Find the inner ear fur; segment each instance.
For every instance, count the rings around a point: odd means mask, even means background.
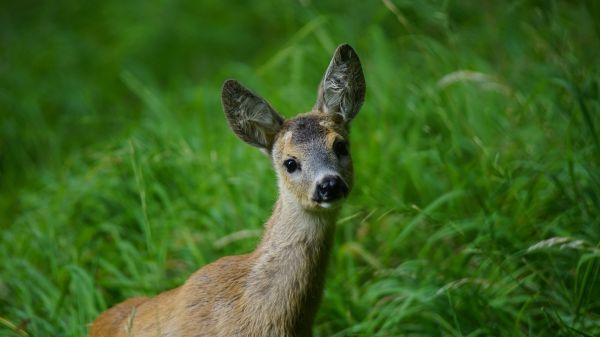
[[[269,104],[268,102],[245,87],[236,80],[228,80],[223,84],[222,93],[222,104],[229,126],[238,137],[244,141],[265,151],[270,152],[273,145],[274,138],[282,127],[284,120]]]
[[[350,122],[356,115],[359,111],[364,101],[366,86],[361,64],[357,54],[351,46],[347,44],[343,44],[338,46],[334,54],[319,86],[317,101],[315,106],[316,110],[329,114],[340,115],[346,124]]]

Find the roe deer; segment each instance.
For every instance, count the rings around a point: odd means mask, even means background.
[[[349,149],[349,123],[357,114],[364,100],[365,82],[359,58],[349,45],[344,44],[337,48],[320,84],[316,104],[311,111],[287,120],[280,115],[264,100],[234,80],[225,81],[222,91],[222,104],[230,127],[239,138],[267,153],[271,159],[278,178],[279,196],[260,243],[254,251],[246,255],[224,257],[198,270],[180,287],[164,292],[153,298],[138,297],[124,301],[101,314],[91,326],[90,337],[146,336],[209,337],[251,336],[290,337],[312,336],[312,323],[321,298],[328,257],[332,244],[335,222],[340,204],[352,188],[353,170]]]

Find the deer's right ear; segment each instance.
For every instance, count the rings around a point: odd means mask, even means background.
[[[265,100],[255,94],[235,80],[226,80],[222,89],[222,102],[224,111],[230,127],[239,138],[250,144],[268,152],[271,151],[275,137],[281,128],[284,120]]]

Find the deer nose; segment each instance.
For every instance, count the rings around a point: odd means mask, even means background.
[[[316,188],[314,200],[318,202],[330,202],[338,199],[348,193],[348,187],[339,176],[326,176],[318,183]]]

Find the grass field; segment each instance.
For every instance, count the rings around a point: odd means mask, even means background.
[[[339,221],[325,292],[314,330],[317,336],[600,336],[600,7],[596,1],[363,1],[350,5],[348,1],[156,1],[111,1],[95,2],[65,1],[3,3],[0,20],[0,336],[86,336],[87,326],[101,311],[130,296],[154,294],[181,284],[195,269],[222,256],[252,251],[276,198],[275,179],[267,158],[235,137],[228,129],[220,104],[220,86],[226,78],[236,78],[265,97],[286,117],[311,109],[316,97],[316,86],[336,45],[346,41],[355,47],[362,60],[368,87],[365,105],[353,124],[352,137],[356,176],[355,187]]]

